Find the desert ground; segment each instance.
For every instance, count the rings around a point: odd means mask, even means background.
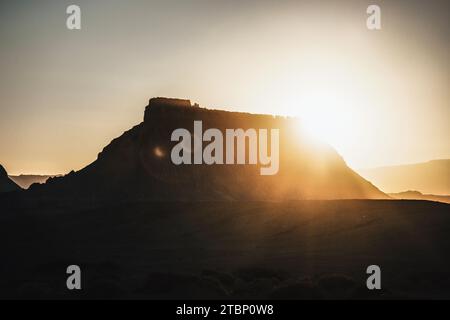
[[[450,298],[450,217],[448,204],[425,201],[403,200],[346,200],[324,201],[260,202],[219,201],[213,202],[137,202],[110,205],[64,204],[55,202],[25,203],[18,204],[6,197],[0,200],[3,208],[0,217],[0,239],[2,246],[0,298],[124,298],[241,299],[245,298],[314,299],[339,299]],[[80,265],[82,272],[82,290],[75,292],[66,290],[66,267],[72,264]],[[382,275],[382,290],[374,292],[366,289],[366,267],[372,264],[380,265]]]

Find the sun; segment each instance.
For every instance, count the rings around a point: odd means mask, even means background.
[[[352,116],[353,112],[343,105],[344,98],[338,94],[318,90],[314,91],[310,91],[287,101],[289,110],[295,110],[294,115],[298,120],[298,124],[302,129],[302,134],[307,134],[315,140],[329,144],[336,148],[344,146],[351,138],[353,128],[355,127],[352,121]]]

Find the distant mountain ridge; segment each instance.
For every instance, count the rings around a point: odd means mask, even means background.
[[[450,204],[450,196],[443,196],[428,194],[423,194],[417,191],[404,191],[406,192],[395,193],[391,193],[388,195],[395,199],[412,200],[424,200],[441,202]]]
[[[60,175],[40,175],[26,174],[22,174],[20,175],[9,175],[9,178],[17,184],[22,188],[24,189],[28,189],[32,184],[37,183],[41,184],[46,182],[48,178],[58,176]]]
[[[372,182],[383,191],[389,193],[393,193],[404,192],[408,190],[416,190],[424,194],[443,195],[450,195],[450,159],[443,159],[439,160],[433,160],[422,163],[382,167],[370,169],[357,170],[361,175]]]
[[[19,190],[21,189],[17,184],[10,179],[9,178],[5,169],[0,164],[0,192],[7,192]]]
[[[34,185],[29,189],[33,194],[77,197],[95,199],[195,200],[275,200],[298,199],[385,199],[389,197],[349,168],[337,152],[327,145],[316,145],[298,135],[298,123],[292,119],[281,117],[206,109],[191,104],[189,100],[158,98],[152,98],[146,108],[143,122],[129,130],[106,146],[95,161],[80,171],[71,173],[63,177],[49,178],[44,185]],[[185,128],[192,132],[194,120],[202,120],[204,129],[216,128],[224,132],[228,128],[241,128],[245,130],[249,128],[280,128],[280,169],[278,174],[273,176],[260,176],[259,165],[174,165],[170,159],[170,151],[176,143],[170,141],[172,131],[178,128]],[[160,155],[155,154],[156,147]]]

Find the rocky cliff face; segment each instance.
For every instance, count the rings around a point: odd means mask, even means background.
[[[31,187],[31,192],[44,194],[99,199],[185,200],[273,200],[316,199],[389,198],[369,182],[362,178],[347,166],[342,158],[330,146],[314,144],[298,134],[297,122],[289,118],[212,110],[192,106],[189,100],[153,98],[146,108],[143,122],[112,141],[98,156],[97,160],[85,168],[63,177],[49,179],[45,185]],[[192,132],[195,120],[201,120],[203,124],[203,132],[209,128],[216,128],[223,132],[227,129],[248,128],[263,129],[280,129],[280,162],[278,174],[270,176],[260,175],[260,165],[176,165],[171,162],[170,151],[177,142],[171,142],[171,133],[178,128],[185,128]]]
[[[22,189],[21,188],[9,178],[5,169],[0,164],[0,193],[4,192],[8,192],[18,190]]]

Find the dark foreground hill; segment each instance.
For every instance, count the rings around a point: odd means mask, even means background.
[[[117,204],[104,207],[62,207],[54,202],[28,208],[2,204],[3,211],[0,217],[1,268],[0,297],[7,298],[222,298],[450,298],[450,217],[448,204],[423,201],[371,200],[335,200],[337,201],[231,202],[140,202]],[[377,292],[368,291],[365,286],[367,265],[378,264],[382,271],[382,290]],[[78,264],[82,270],[82,291],[68,291],[65,286],[67,265]]]
[[[144,121],[113,141],[98,155],[98,159],[84,169],[59,178],[50,178],[45,185],[31,187],[28,197],[37,196],[62,199],[67,198],[87,199],[94,202],[124,200],[245,200],[338,199],[390,198],[349,168],[336,151],[326,145],[313,143],[304,135],[299,134],[300,128],[298,122],[288,118],[213,110],[192,106],[189,100],[154,98],[150,102],[145,111]],[[223,133],[228,129],[280,129],[280,162],[278,175],[260,176],[260,165],[174,165],[170,157],[171,149],[177,142],[171,142],[171,134],[175,129],[184,128],[192,132],[194,121],[203,121],[203,132],[209,128],[217,128]]]

